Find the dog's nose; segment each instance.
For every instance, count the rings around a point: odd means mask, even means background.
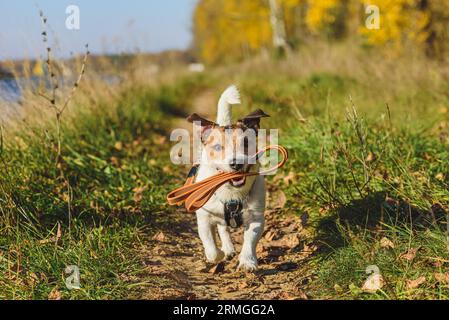
[[[230,167],[236,171],[239,171],[243,169],[244,165],[244,164],[238,162],[237,159],[232,159],[230,163]]]

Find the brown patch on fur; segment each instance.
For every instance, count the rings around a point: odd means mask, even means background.
[[[204,118],[195,113],[194,113],[186,119],[190,122],[198,122],[202,128],[201,138],[206,150],[209,159],[214,160],[225,160],[226,151],[242,149],[247,154],[249,149],[255,153],[256,149],[254,145],[251,149],[248,144],[250,140],[257,144],[257,139],[249,139],[251,136],[251,132],[255,132],[253,138],[257,137],[257,132],[260,127],[260,119],[269,116],[260,109],[258,109],[239,120],[234,124],[226,126],[220,126],[216,123],[210,120]]]

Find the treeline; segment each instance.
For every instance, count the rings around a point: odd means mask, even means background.
[[[298,47],[302,43],[316,38],[333,41],[351,38],[358,39],[361,45],[378,47],[398,54],[411,47],[420,49],[432,58],[444,58],[449,49],[449,0],[443,0],[241,0],[199,0],[194,13],[194,49],[198,57],[203,61],[210,64],[237,60],[280,46],[288,49]]]

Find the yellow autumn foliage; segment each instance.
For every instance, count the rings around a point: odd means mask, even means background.
[[[368,45],[383,47],[399,53],[406,42],[412,43],[429,53],[436,53],[440,56],[449,50],[449,1],[445,0],[292,0],[277,0],[285,27],[288,44],[294,45],[310,38],[321,37],[328,40],[339,39],[346,37],[359,38]],[[272,47],[272,30],[269,0],[199,0],[194,15],[194,43],[197,55],[206,63],[214,63],[241,59]],[[367,5],[377,6],[379,13],[379,29],[368,29],[364,21],[369,17],[365,10]]]
[[[336,8],[341,5],[341,0],[324,0],[320,1],[314,0],[307,0],[308,8],[306,19],[306,23],[309,28],[312,32],[317,33],[326,25],[329,25],[335,22],[336,16],[331,12]]]
[[[422,43],[427,39],[428,35],[425,29],[429,22],[430,18],[430,11],[416,10],[417,0],[371,0],[369,1],[364,1],[364,5],[375,5],[379,8],[380,18],[380,25],[379,29],[369,29],[364,26],[360,26],[360,32],[365,38],[368,43],[374,45],[383,45],[389,42],[394,44],[399,48],[404,40],[411,40],[418,44]]]
[[[266,6],[261,6],[258,1],[248,1],[228,0],[224,1],[208,0],[201,0],[196,9],[194,15],[194,20],[195,24],[194,28],[196,49],[203,60],[207,63],[230,60],[237,58],[242,58],[265,46],[269,46],[272,38],[271,29],[269,18],[269,8]]]

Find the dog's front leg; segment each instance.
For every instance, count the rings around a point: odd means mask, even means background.
[[[235,254],[235,250],[232,241],[231,236],[229,232],[228,227],[225,225],[218,224],[217,227],[218,227],[218,231],[222,244],[221,250],[223,251],[227,259],[231,259]]]
[[[199,236],[203,244],[207,261],[211,263],[217,263],[224,259],[224,252],[217,248],[215,240],[215,226],[213,225],[208,212],[201,209],[196,212],[198,227]]]
[[[244,240],[241,252],[239,258],[239,264],[238,269],[245,271],[253,271],[257,270],[258,265],[256,253],[256,248],[257,244],[260,239],[263,232],[264,226],[264,212],[253,212],[252,215],[252,221],[245,226],[244,236]]]
[[[264,219],[265,203],[265,181],[263,176],[258,176],[249,194],[248,207],[248,215],[245,223],[244,240],[242,249],[239,258],[239,269],[246,271],[256,271],[258,264],[256,253],[256,246],[262,235],[264,229],[265,217]]]

